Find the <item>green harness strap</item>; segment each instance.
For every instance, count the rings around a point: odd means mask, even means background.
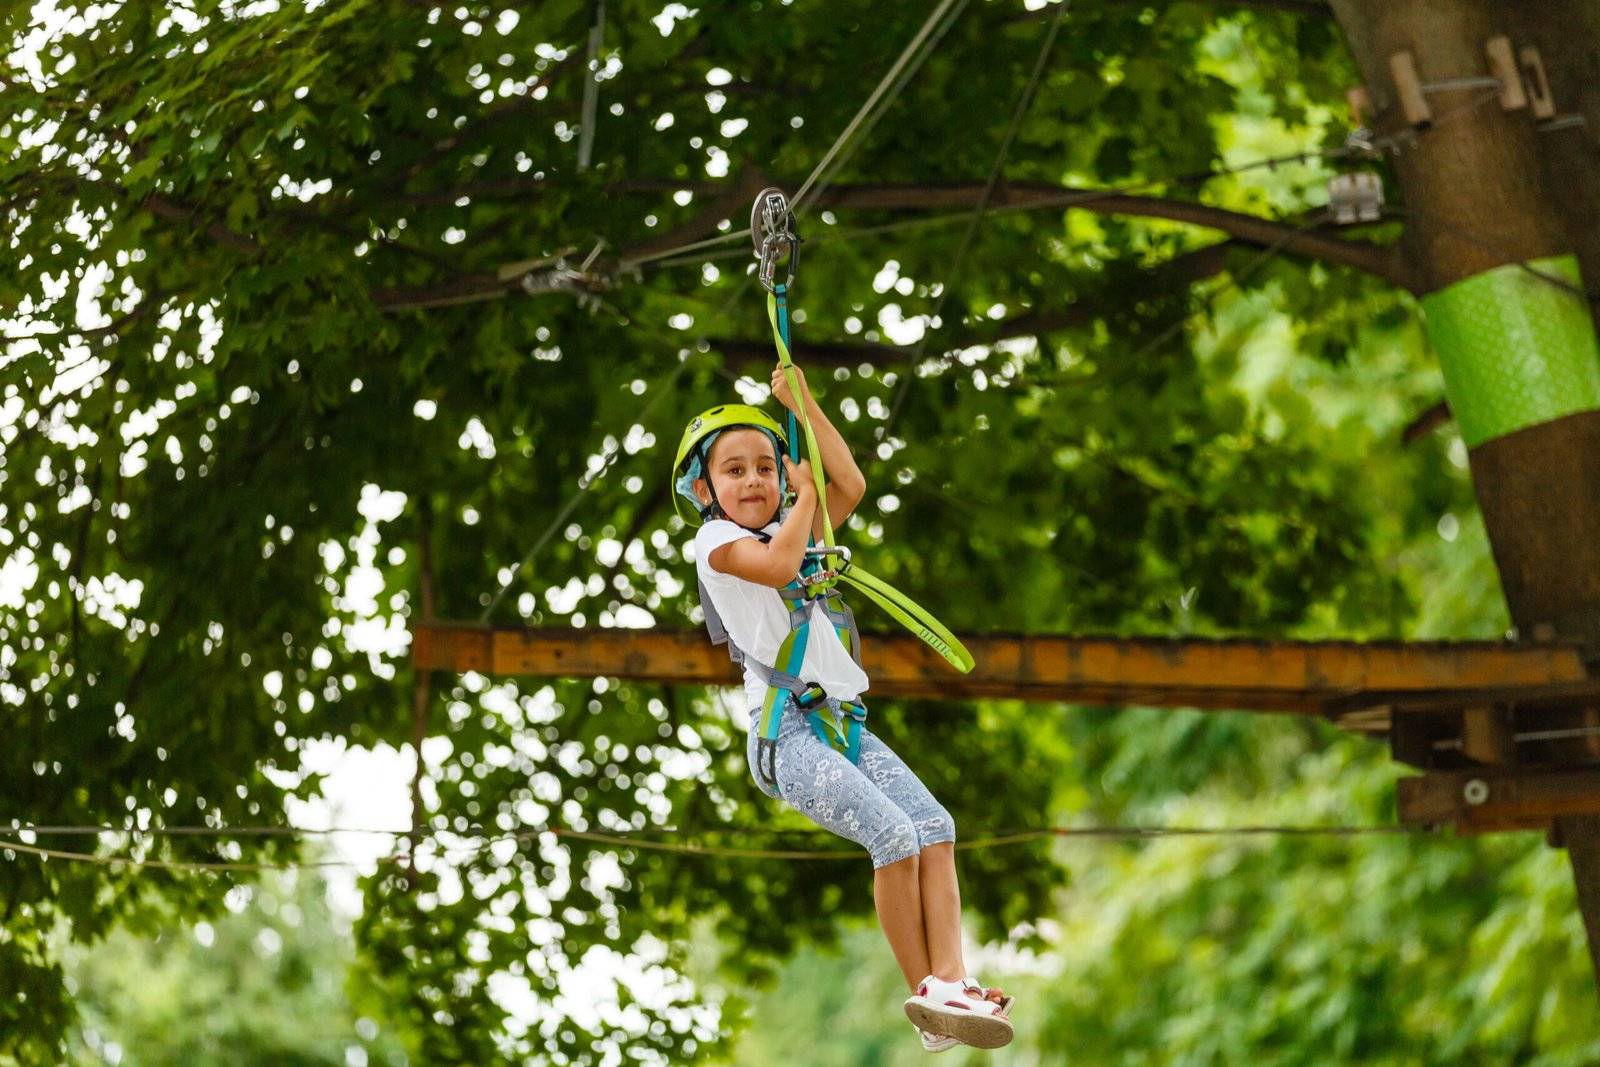
[[[769,293],[767,304],[780,366],[799,409],[798,418],[804,433],[808,456],[818,497],[818,507],[822,519],[824,545],[834,547],[833,529],[827,510],[823,465],[803,397],[788,343],[787,286],[778,283]]]

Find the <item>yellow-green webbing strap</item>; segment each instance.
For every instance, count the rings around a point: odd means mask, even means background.
[[[931,614],[906,595],[851,562],[839,567],[839,578],[871,599],[909,630],[931,647],[960,672],[967,673],[973,668],[974,660],[970,653],[959,640]]]
[[[956,637],[925,609],[890,585],[847,562],[840,562],[836,580],[845,581],[862,592],[936,651],[961,673],[969,672],[974,664],[972,656]],[[768,310],[781,367],[799,409],[799,420],[805,431],[808,455],[813,469],[826,546],[834,548],[833,529],[827,511],[822,462],[780,318],[779,292],[769,292]]]
[[[778,318],[778,296],[770,291],[767,304],[780,364],[790,389],[799,409],[799,420],[805,434],[808,458],[811,462],[823,529],[823,543],[830,548],[834,546],[833,529],[828,514],[824,478],[824,468],[814,434],[811,427],[795,367]]]

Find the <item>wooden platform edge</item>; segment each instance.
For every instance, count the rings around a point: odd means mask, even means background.
[[[977,663],[971,674],[958,675],[916,638],[902,633],[863,634],[864,659],[873,683],[869,696],[1034,701],[1255,711],[1326,716],[1361,733],[1384,733],[1394,713],[1482,701],[1485,693],[1502,700],[1520,693],[1600,698],[1600,679],[1591,678],[1580,645],[1517,646],[1491,642],[1375,643],[1000,635],[963,635]],[[738,685],[738,673],[722,649],[712,646],[699,628],[494,628],[456,622],[412,626],[412,663],[419,670],[576,678],[609,677],[674,685]]]
[[[1398,817],[1403,824],[1452,824],[1463,834],[1525,829],[1551,830],[1556,820],[1566,816],[1600,814],[1600,766],[1551,767],[1517,767],[1512,766],[1435,772],[1397,780]]]

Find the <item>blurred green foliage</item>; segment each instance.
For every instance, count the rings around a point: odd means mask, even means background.
[[[89,951],[77,945],[67,951],[69,984],[81,1017],[69,1043],[65,1063],[78,1067],[111,1063],[131,1067],[178,1064],[194,1067],[289,1064],[298,1067],[344,1067],[357,1062],[379,1067],[407,1062],[401,1049],[376,1021],[357,1013],[346,990],[355,960],[354,945],[343,918],[329,908],[327,886],[314,868],[264,877],[257,885],[238,887],[229,894],[225,913],[212,922],[188,923],[173,915],[143,936],[119,929]]]

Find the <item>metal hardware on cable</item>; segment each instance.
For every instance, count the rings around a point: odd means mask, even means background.
[[[1334,175],[1328,182],[1328,211],[1331,222],[1341,225],[1377,221],[1382,217],[1385,200],[1381,177],[1372,171]]]
[[[782,191],[774,187],[769,187],[758,194],[752,208],[751,223],[751,234],[756,256],[760,262],[759,277],[762,284],[769,292],[776,292],[776,276],[778,264],[787,253],[788,259],[785,287],[793,285],[798,265],[800,239],[795,231],[794,218],[788,199]]]
[[[1380,157],[1381,153],[1374,132],[1364,124],[1351,130],[1346,136],[1341,153],[1352,157],[1371,159]]]
[[[603,274],[591,274],[591,270],[607,242],[603,236],[578,267],[572,268],[564,254],[542,264],[544,270],[530,269],[520,276],[520,286],[529,296],[558,292],[568,293],[576,296],[579,308],[591,309],[600,305],[598,294],[616,288],[616,279]]]

